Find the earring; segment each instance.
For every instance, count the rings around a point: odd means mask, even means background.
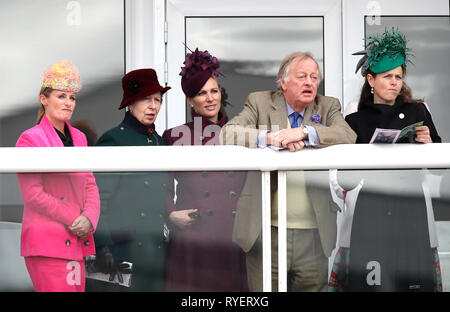
[[[374,89],[375,88],[371,87],[371,94],[374,94]]]

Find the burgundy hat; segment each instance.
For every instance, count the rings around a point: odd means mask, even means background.
[[[181,68],[180,76],[182,76],[181,83],[182,89],[187,97],[193,97],[197,94],[212,75],[217,76],[220,74],[217,70],[220,66],[220,64],[217,58],[212,56],[206,51],[199,51],[198,48],[193,52],[187,54],[184,64],[186,66]]]
[[[163,87],[159,84],[157,76],[155,70],[150,68],[140,69],[131,71],[125,75],[122,79],[123,94],[123,98],[120,105],[118,109],[120,110],[129,105],[133,102],[142,99],[146,97],[157,92],[161,92],[161,96],[172,87]]]

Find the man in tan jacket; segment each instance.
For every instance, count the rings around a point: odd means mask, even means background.
[[[305,147],[324,147],[336,144],[355,143],[356,135],[345,121],[341,113],[341,106],[338,99],[317,94],[317,89],[322,77],[318,64],[309,53],[297,52],[289,55],[282,61],[278,75],[278,91],[253,92],[249,95],[242,111],[224,126],[221,133],[221,144],[240,145],[252,148],[263,148],[270,145],[281,148],[286,148],[293,152],[298,151]],[[336,238],[336,212],[338,208],[333,202],[329,188],[318,185],[328,185],[328,172],[314,172],[292,171],[287,173],[287,257],[288,291],[323,291],[327,289],[328,258],[335,246]],[[238,203],[232,239],[246,252],[249,287],[250,291],[262,291],[261,214],[261,182],[260,173],[250,172]],[[278,248],[277,225],[277,183],[276,174],[271,176],[272,188],[272,288],[276,290],[278,285],[277,252]],[[327,183],[312,183],[319,180]]]

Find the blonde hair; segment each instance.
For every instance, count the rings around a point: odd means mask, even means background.
[[[319,72],[319,84],[323,77],[318,63],[310,52],[294,52],[284,58],[281,63],[280,66],[278,73],[276,84],[277,84],[277,89],[281,91],[282,90],[281,85],[281,81],[279,80],[283,79],[283,81],[287,83],[289,81],[289,77],[290,67],[292,63],[296,58],[300,61],[301,61],[308,58],[313,60],[316,64]]]
[[[42,86],[40,90],[39,95],[43,95],[48,98],[54,89],[48,87]],[[39,124],[41,121],[45,113],[45,109],[43,105],[41,103],[41,107],[39,109],[37,116],[36,124]]]

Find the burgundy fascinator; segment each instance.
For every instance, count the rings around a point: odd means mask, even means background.
[[[187,54],[184,64],[185,66],[181,68],[180,76],[182,76],[181,83],[182,89],[186,96],[190,98],[196,96],[197,94],[212,75],[217,77],[221,73],[216,70],[221,66],[217,58],[208,53],[208,51],[199,51],[198,48],[193,52]]]

